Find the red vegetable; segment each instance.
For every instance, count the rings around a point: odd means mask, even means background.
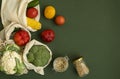
[[[27,11],[26,16],[30,18],[35,18],[38,14],[38,10],[35,8],[28,8]]]
[[[58,25],[63,25],[65,23],[65,19],[64,16],[58,15],[60,16],[56,16],[55,19],[55,23]]]
[[[46,29],[48,30],[44,30],[41,34],[41,37],[44,42],[52,42],[54,40],[55,36],[55,34],[53,30],[51,29]]]
[[[13,38],[16,44],[20,46],[23,46],[27,44],[25,43],[28,43],[30,39],[30,37],[28,33],[29,32],[27,32],[24,30],[20,30],[15,33]]]

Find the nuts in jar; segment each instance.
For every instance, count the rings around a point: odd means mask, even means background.
[[[83,59],[83,57],[81,57],[79,58],[72,63],[74,64],[76,69],[79,76],[82,77],[87,76],[85,75],[89,74],[89,69],[86,65]]]

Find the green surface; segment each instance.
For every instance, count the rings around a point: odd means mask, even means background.
[[[59,56],[69,56],[70,60],[69,63],[69,67],[67,71],[63,73],[57,73],[53,70],[52,63],[46,68],[45,69],[45,75],[43,76],[37,74],[32,71],[30,71],[27,75],[23,75],[19,77],[17,76],[10,76],[3,74],[5,73],[0,73],[0,79],[120,79],[120,65],[119,61],[120,53],[120,35],[119,37],[120,31],[120,5],[120,1],[118,0],[40,0],[41,10],[41,18],[40,20],[42,24],[42,30],[32,34],[32,38],[34,38],[40,41],[39,35],[41,31],[49,28],[54,30],[56,34],[56,37],[54,41],[48,44],[47,44],[51,49],[53,52],[53,59]],[[64,15],[66,19],[66,23],[62,26],[60,27],[55,25],[52,20],[48,20],[44,18],[43,13],[43,9],[44,9],[46,5],[54,5],[57,11],[57,15]],[[72,63],[73,60],[80,56],[81,55],[82,55],[90,69],[90,74],[83,78],[80,78],[77,74]]]

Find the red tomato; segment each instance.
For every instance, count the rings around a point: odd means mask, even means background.
[[[64,16],[58,15],[60,16],[56,16],[55,19],[55,23],[58,25],[63,25],[65,23],[65,19]]]
[[[44,42],[52,42],[54,40],[55,36],[55,34],[53,30],[51,29],[46,29],[48,30],[44,30],[41,34],[41,37]]]
[[[20,30],[15,33],[13,38],[16,44],[20,46],[23,46],[27,44],[25,43],[28,43],[30,39],[30,37],[28,33],[29,32],[27,32],[24,30]]]
[[[35,8],[28,8],[27,11],[26,16],[30,18],[35,18],[38,14],[38,10]]]

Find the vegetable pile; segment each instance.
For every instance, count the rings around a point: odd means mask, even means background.
[[[34,19],[37,18],[39,16],[38,13],[38,9],[35,7],[39,5],[39,0],[34,0],[32,1],[31,1],[28,5],[26,13],[27,19],[27,25],[31,28],[35,30],[40,30],[41,28],[41,22],[40,24],[39,19],[38,21]]]
[[[39,21],[40,19],[40,13],[39,0],[12,0],[14,1],[8,0],[2,0],[1,14],[1,18],[4,29],[0,32],[1,36],[0,37],[0,71],[1,71],[9,75],[17,74],[18,75],[27,74],[28,70],[33,70],[37,73],[43,75],[44,75],[44,68],[48,66],[52,59],[52,52],[47,45],[44,44],[36,40],[35,39],[31,40],[31,35],[30,31],[33,32],[40,30],[42,25]],[[53,20],[56,25],[61,26],[65,24],[65,17],[62,15],[56,15],[56,10],[54,6],[48,5],[50,6],[46,6],[44,10],[44,15],[46,19]],[[53,63],[53,69],[57,72],[63,72],[67,70],[69,65],[68,61],[68,57],[57,57]],[[76,71],[77,70],[80,77],[84,77],[83,76],[88,74],[89,73],[89,69],[88,68],[84,62],[82,58],[75,60]],[[40,35],[39,35],[44,42],[48,43],[52,42],[55,38],[55,34],[54,30],[50,29],[46,29],[42,31]],[[12,2],[13,4],[14,5],[10,6]]]
[[[6,34],[5,35],[4,39],[1,40],[4,42],[0,43],[0,70],[6,73],[7,74],[13,75],[14,74],[19,74],[17,75],[25,74],[29,71],[27,70],[33,70],[37,73],[43,75],[44,75],[44,69],[50,62],[52,57],[52,53],[50,49],[44,44],[35,40],[31,40],[31,36],[29,32],[30,31],[32,31],[33,32],[41,29],[41,25],[42,25],[39,21],[39,15],[40,17],[39,8],[39,0],[31,0],[33,1],[24,2],[24,1],[20,3],[24,3],[24,5],[27,5],[26,9],[22,9],[20,6],[20,10],[15,10],[21,13],[21,15],[19,16],[17,15],[15,15],[16,20],[12,19],[10,20],[11,22],[6,26],[4,25],[6,28],[3,29],[3,32],[7,32],[2,34]],[[47,29],[41,32],[40,36],[43,41],[48,43],[51,42],[55,39],[55,34],[54,30],[50,29]],[[47,6],[44,11],[44,14],[45,18],[49,19],[53,19],[54,18],[56,14],[56,11],[55,7],[51,6]],[[59,19],[59,18],[55,20],[56,24],[61,25],[63,25],[65,21],[65,20],[62,16],[62,19]],[[25,10],[26,12],[25,17],[21,16],[22,15],[22,12],[20,11],[24,11]],[[16,4],[14,1],[14,5],[17,4],[15,5],[19,4],[16,0]],[[26,18],[25,20],[23,19],[21,20],[20,16],[24,18]],[[24,23],[27,24],[27,28],[24,24]],[[5,21],[2,21],[3,25],[4,24],[3,22]],[[15,8],[19,9],[18,7]],[[6,14],[9,15],[9,14],[10,13]],[[2,5],[4,5],[3,3]],[[8,4],[9,6],[9,3]],[[24,15],[24,12],[23,13]]]
[[[45,18],[50,20],[54,19],[55,24],[59,26],[60,26],[64,25],[65,21],[65,17],[61,15],[56,15],[56,10],[54,6],[50,5],[49,5],[45,7],[44,12],[44,16]],[[48,43],[52,42],[55,38],[55,34],[54,30],[50,29],[47,29],[43,30],[43,31],[40,36],[43,41]]]
[[[22,23],[21,25],[21,20],[20,16],[17,16],[16,14],[15,18],[20,21],[12,20],[11,18],[11,23],[5,26],[6,25],[2,25],[5,27],[2,31],[2,36],[6,36],[2,38],[0,36],[0,71],[1,71],[7,74],[11,75],[16,74],[18,75],[27,74],[28,70],[33,70],[37,73],[43,75],[44,75],[44,69],[50,62],[52,57],[52,53],[50,49],[44,44],[35,40],[31,40],[31,36],[30,31],[32,31],[33,32],[41,29],[41,23],[39,21],[40,14],[39,11],[39,0],[33,0],[30,2],[26,2],[26,0],[21,0],[21,4],[16,1],[17,2],[13,2],[14,5],[20,4],[21,5],[24,7],[24,5],[28,5],[25,10],[26,10],[26,14],[25,17],[21,16],[22,18]],[[23,8],[19,8],[21,9],[16,11],[18,11],[18,14],[20,10],[21,15],[22,15]],[[7,1],[5,0],[5,2],[3,1],[1,2],[5,3],[6,1],[7,4]],[[19,9],[18,7],[19,6],[13,8]],[[27,25],[27,27],[23,24],[26,23]],[[4,6],[4,4],[1,5]],[[6,14],[9,15],[9,14],[10,13]],[[9,2],[8,5],[10,4]],[[26,18],[25,20],[23,19]],[[3,20],[2,23],[4,22]],[[3,14],[2,16],[4,16]],[[27,63],[26,61],[27,59]],[[7,7],[8,9],[8,6]],[[23,13],[24,15],[24,12]]]

